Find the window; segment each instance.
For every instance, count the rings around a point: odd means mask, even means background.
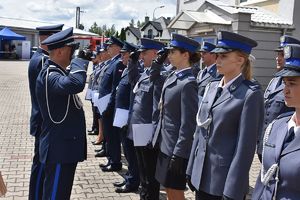
[[[153,31],[154,30],[150,29],[148,31],[148,38],[152,39],[153,37]]]
[[[127,33],[128,37],[130,34],[129,30]]]
[[[240,0],[240,3],[247,2],[249,0]]]

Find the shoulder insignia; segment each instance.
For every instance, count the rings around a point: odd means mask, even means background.
[[[261,85],[260,84],[257,80],[253,79],[251,80],[245,80],[243,81],[245,84],[246,85],[252,90],[255,91],[253,90],[257,90],[261,89]]]

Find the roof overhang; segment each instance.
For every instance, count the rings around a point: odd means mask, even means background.
[[[185,11],[181,11],[171,22],[168,26],[168,28],[184,30],[188,30],[196,23],[218,24],[229,25],[231,24],[231,21],[228,21],[224,19],[216,14],[209,10],[206,10],[202,12],[193,11],[183,10]]]

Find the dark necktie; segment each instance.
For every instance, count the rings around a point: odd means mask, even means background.
[[[206,68],[202,71],[201,78],[202,80],[207,73],[207,68]]]
[[[213,105],[216,101],[221,95],[223,88],[222,87],[218,87],[217,90],[215,98],[213,102]]]
[[[282,78],[279,78],[279,79],[276,85],[275,89],[277,89],[282,83]]]
[[[285,149],[294,138],[295,138],[294,127],[291,127],[288,132],[288,134],[286,138],[285,137],[284,145],[283,149]]]

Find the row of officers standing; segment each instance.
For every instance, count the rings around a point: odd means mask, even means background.
[[[251,49],[257,46],[256,41],[238,34],[226,31],[219,31],[217,37],[217,45],[205,42],[200,49],[200,43],[181,35],[174,33],[168,47],[158,41],[142,38],[140,47],[121,41],[113,36],[99,49],[93,61],[95,65],[90,78],[86,99],[91,100],[94,116],[94,122],[90,134],[97,133],[98,137],[94,144],[102,144],[102,148],[97,151],[97,157],[107,156],[107,163],[99,164],[103,172],[118,171],[122,169],[121,156],[121,143],[128,163],[128,169],[124,182],[114,183],[117,193],[136,192],[140,186],[140,199],[159,200],[160,185],[164,186],[168,199],[184,199],[184,192],[187,183],[191,190],[196,191],[195,196],[198,200],[225,199],[243,200],[248,192],[249,172],[256,148],[262,165],[253,194],[252,199],[300,199],[300,190],[296,182],[300,176],[299,171],[299,160],[300,140],[298,136],[300,97],[300,41],[288,36],[282,36],[280,48],[276,49],[278,72],[267,88],[264,95],[258,82],[252,78],[252,70]],[[32,105],[31,126],[31,133],[36,138],[30,185],[29,199],[66,199],[70,198],[77,163],[86,159],[86,131],[84,114],[81,102],[77,94],[83,91],[87,77],[86,72],[89,56],[82,50],[76,58],[71,57],[78,45],[74,40],[72,28],[57,32],[60,26],[38,27],[40,33],[46,32],[42,45],[32,59],[29,66],[29,76]],[[199,50],[204,67],[198,72],[194,69],[200,58]],[[100,62],[96,65],[96,58],[100,58]]]

